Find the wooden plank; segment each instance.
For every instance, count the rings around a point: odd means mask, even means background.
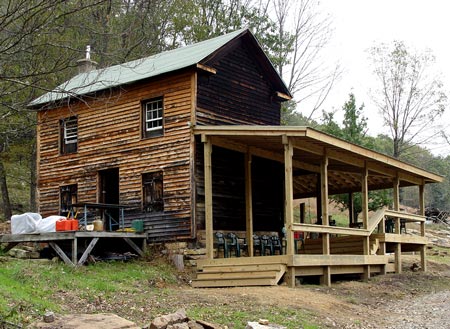
[[[294,255],[292,259],[292,263],[288,263],[288,266],[298,266],[302,267],[307,266],[322,266],[361,265],[388,264],[388,256],[378,255]]]
[[[292,168],[293,146],[291,141],[287,137],[283,136],[284,151],[285,179],[285,218],[284,222],[285,226],[287,243],[286,250],[286,255],[294,255],[294,234],[292,230],[292,225],[294,221],[293,208],[293,173]]]
[[[144,256],[144,253],[141,248],[134,243],[130,238],[125,237],[124,239],[127,243],[129,245],[138,253],[140,257]]]
[[[205,195],[205,222],[206,240],[207,258],[213,259],[213,216],[212,181],[212,168],[211,161],[212,147],[211,143],[208,138],[202,136],[202,140],[204,147],[204,185]]]
[[[327,226],[323,225],[309,224],[294,223],[291,225],[293,231],[304,232],[309,232],[324,233],[344,235],[367,236],[371,233],[367,230],[354,228],[350,228],[334,226]]]
[[[52,241],[50,241],[49,244],[66,264],[68,265],[75,266],[75,263],[73,263],[60,247],[54,242]]]
[[[413,214],[411,214],[399,211],[389,210],[386,209],[385,212],[385,216],[393,217],[396,218],[400,218],[404,219],[408,222],[425,222],[426,219],[425,216]]]
[[[366,162],[365,162],[362,174],[361,181],[361,188],[362,186],[361,195],[361,203],[362,211],[363,227],[364,229],[368,229],[369,216],[368,214],[369,210],[368,207],[369,200],[368,193],[368,170]]]
[[[30,242],[51,241],[66,240],[70,240],[75,238],[74,232],[53,232],[51,233],[29,234],[10,234],[0,235],[0,243],[18,242]]]
[[[244,166],[245,164],[245,192],[246,214],[246,241],[248,241],[247,245],[249,257],[253,257],[254,253],[253,247],[253,212],[252,189],[252,156],[248,151],[245,155]]]
[[[79,267],[79,265],[83,265],[90,253],[92,251],[99,239],[99,237],[94,237],[90,242],[88,246],[82,255],[77,264]]]
[[[396,245],[395,243],[395,273],[397,274],[401,274],[402,272],[402,257],[401,253],[402,251],[401,247],[401,243],[397,243]]]

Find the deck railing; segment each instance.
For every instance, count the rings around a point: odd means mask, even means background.
[[[375,233],[402,234],[402,228],[408,223],[416,222],[420,224],[420,234],[423,238],[425,235],[425,216],[390,210],[383,208],[377,211],[368,219],[367,228],[351,228],[335,226],[315,224],[310,224],[294,223],[289,227],[293,237],[295,232],[323,234],[328,234],[331,236],[345,235],[350,236],[368,237]],[[392,223],[392,226],[387,224]],[[294,249],[294,254],[297,252]],[[388,226],[389,230],[386,229]]]

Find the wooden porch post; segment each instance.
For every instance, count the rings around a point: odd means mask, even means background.
[[[214,250],[213,224],[213,216],[212,177],[212,168],[211,161],[212,149],[212,145],[210,139],[206,136],[202,134],[202,140],[204,147],[204,179],[205,201],[205,220],[206,242],[206,255],[209,260],[214,258],[213,248]]]
[[[362,175],[361,183],[362,189],[361,193],[362,199],[361,197],[362,203],[362,213],[363,225],[364,229],[368,229],[368,219],[369,221],[368,214],[369,213],[368,206],[368,174],[367,161],[365,163]],[[363,247],[364,255],[370,255],[370,236],[368,236],[363,238]],[[370,278],[370,265],[366,265],[364,268],[363,280],[367,282]]]
[[[253,218],[252,213],[253,215],[252,206],[252,172],[251,168],[252,164],[252,156],[248,150],[245,156],[245,187],[246,209],[246,237],[248,252],[248,256],[253,257],[254,252],[253,251]]]
[[[351,191],[348,196],[349,196],[349,200],[348,207],[349,211],[349,226],[351,227],[353,225],[350,225],[351,224],[355,223],[356,221],[354,218],[354,210],[353,212],[354,204],[354,195]]]
[[[421,216],[425,216],[425,205],[424,184],[422,181],[422,183],[419,187],[419,200],[420,214]],[[426,252],[426,245],[422,245],[420,252],[421,260],[421,266],[423,272],[427,271]],[[425,222],[421,222],[421,236],[425,237]]]
[[[329,225],[328,212],[329,214],[328,205],[328,171],[327,173],[328,165],[328,158],[326,149],[321,163],[320,172],[321,180],[321,203],[322,225]],[[330,237],[329,233],[322,233],[322,249],[323,255],[330,255]],[[330,286],[331,282],[330,266],[324,266],[323,271],[323,275],[321,278],[321,283],[325,285]]]
[[[284,147],[284,155],[285,177],[285,218],[286,240],[286,254],[291,256],[294,255],[294,234],[292,230],[293,218],[293,179],[292,175],[293,173],[292,166],[293,148],[292,141],[285,135],[283,135],[282,140]],[[288,270],[288,287],[295,287],[295,268],[291,266]]]
[[[399,175],[397,175],[394,180],[393,187],[393,205],[394,211],[399,211],[400,207],[400,180],[398,176]],[[401,246],[401,243],[396,243],[395,248],[395,272],[399,274],[402,272]],[[395,232],[396,234],[400,234],[400,218],[395,218]]]

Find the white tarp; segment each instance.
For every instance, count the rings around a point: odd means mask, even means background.
[[[22,234],[39,233],[56,232],[56,221],[60,220],[65,218],[61,216],[55,215],[44,218],[38,213],[26,213],[19,215],[13,215],[11,218],[11,234]]]

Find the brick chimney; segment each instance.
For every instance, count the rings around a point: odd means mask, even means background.
[[[87,45],[86,48],[86,58],[84,59],[77,60],[77,63],[79,74],[83,73],[87,73],[93,70],[95,70],[98,63],[94,61],[92,61],[90,57],[90,53],[91,49],[90,50],[90,45]]]

